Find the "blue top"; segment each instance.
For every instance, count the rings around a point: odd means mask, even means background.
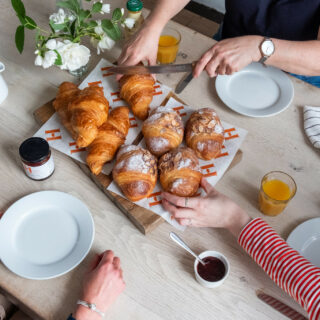
[[[222,34],[222,38],[227,38],[248,35],[258,35],[280,39],[301,41],[306,40],[317,40],[320,23],[320,0],[226,0],[226,13],[224,19]]]

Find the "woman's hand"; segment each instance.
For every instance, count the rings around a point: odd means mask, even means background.
[[[263,36],[243,36],[223,40],[217,43],[206,52],[205,52],[197,63],[194,70],[194,77],[198,77],[204,69],[210,77],[214,77],[218,75],[230,75],[240,70],[252,62],[257,61],[261,58],[260,45],[263,40]]]
[[[150,26],[147,23],[126,42],[118,59],[118,65],[135,65],[142,61],[147,61],[151,65],[155,65],[157,56],[159,37],[160,37],[161,29]],[[122,75],[117,75],[118,80]]]
[[[167,193],[162,193],[162,203],[165,209],[171,213],[173,217],[177,220],[179,224],[186,226],[203,227],[209,227],[226,228],[237,237],[242,229],[251,219],[244,210],[243,210],[235,203],[227,197],[216,190],[202,177],[201,185],[207,194],[205,197],[194,197],[186,198],[180,197]]]
[[[105,312],[110,305],[116,300],[120,293],[124,290],[125,286],[120,265],[120,260],[118,257],[114,257],[114,253],[109,250],[104,252],[100,255],[96,255],[90,266],[88,271],[84,278],[83,285],[83,292],[80,299],[89,303],[94,303],[100,311]],[[77,320],[90,320],[101,319],[99,314],[83,306],[79,305],[74,315]]]

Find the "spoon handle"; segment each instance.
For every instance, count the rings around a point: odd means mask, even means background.
[[[173,241],[174,241],[183,248],[196,258],[196,259],[204,265],[205,263],[191,250],[188,246],[178,235],[173,232],[170,232],[170,236]]]

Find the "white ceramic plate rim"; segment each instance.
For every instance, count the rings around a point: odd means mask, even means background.
[[[305,244],[309,242],[310,240],[314,235],[314,233],[312,233],[312,229],[314,229],[318,228],[319,231],[316,233],[320,234],[320,218],[312,218],[298,225],[289,235],[287,239],[287,243],[294,249],[298,251],[301,255],[305,245]]]
[[[87,255],[91,248],[94,238],[95,231],[93,218],[87,206],[79,199],[67,193],[57,191],[49,190],[47,191],[43,191],[32,193],[21,198],[12,204],[6,211],[0,220],[0,259],[7,268],[14,273],[24,278],[36,280],[41,280],[50,279],[64,275],[79,265]],[[67,199],[73,203],[76,208],[82,208],[76,213],[83,216],[79,219],[83,219],[86,223],[85,226],[88,232],[82,235],[80,233],[79,237],[85,244],[79,251],[77,259],[66,264],[65,267],[59,267],[60,271],[52,272],[46,274],[46,266],[44,266],[40,276],[31,272],[31,273],[27,270],[22,272],[17,270],[17,266],[7,261],[13,257],[9,257],[7,252],[3,255],[3,248],[9,241],[1,230],[6,227],[7,222],[14,219],[9,216],[15,213],[16,207],[28,201],[39,198],[39,197],[43,199],[47,197],[46,202],[51,196],[52,201],[60,198],[62,202]],[[74,247],[71,252],[57,264],[66,259],[75,251]],[[19,223],[19,219],[15,219],[15,224]],[[74,207],[68,207],[71,212]],[[54,206],[57,206],[56,202]],[[78,244],[81,241],[77,241]]]
[[[217,76],[215,84],[217,93],[219,97],[224,103],[227,106],[234,111],[240,114],[252,117],[267,117],[275,115],[280,113],[289,107],[293,99],[294,95],[294,90],[293,85],[288,75],[282,71],[276,68],[270,66],[264,67],[262,64],[253,62],[249,65],[240,71],[229,76],[227,75],[222,76],[220,75]],[[272,79],[278,85],[280,92],[280,98],[274,104],[267,108],[261,109],[251,109],[242,107],[237,105],[234,100],[230,95],[226,93],[226,89],[228,82],[232,80],[233,77],[238,76],[245,72],[249,72],[251,71],[262,73]]]

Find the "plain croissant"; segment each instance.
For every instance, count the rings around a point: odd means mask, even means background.
[[[112,160],[116,152],[120,146],[124,143],[129,130],[130,125],[129,116],[129,109],[126,107],[119,107],[112,110],[109,115],[108,120],[99,128],[97,137],[95,139],[89,146],[88,149],[87,163],[92,172],[96,175],[100,173],[105,163]]]
[[[87,147],[96,137],[98,133],[98,128],[106,121],[108,116],[109,104],[103,93],[103,88],[98,86],[89,86],[79,92],[77,96],[69,103],[68,108],[71,115],[71,121],[72,129],[75,134],[76,143],[78,147]]]
[[[121,78],[119,82],[120,86],[120,97],[124,99],[130,106],[134,115],[138,117],[139,119],[144,120],[147,118],[148,114],[149,106],[153,98],[154,88],[154,78],[150,75],[126,75]]]
[[[72,128],[71,121],[71,113],[68,108],[69,103],[78,95],[80,91],[76,85],[74,83],[70,82],[64,82],[59,86],[59,90],[55,100],[53,102],[53,106],[56,111],[58,114],[62,123],[68,131],[69,131],[73,138],[75,137],[75,134]]]

